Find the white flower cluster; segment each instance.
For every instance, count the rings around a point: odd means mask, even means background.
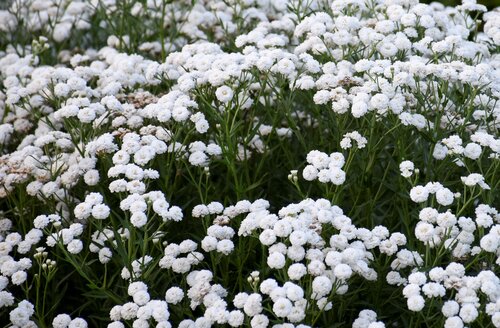
[[[165,253],[164,257],[160,259],[159,265],[161,268],[172,269],[173,272],[178,273],[186,273],[191,271],[191,267],[196,265],[203,261],[204,257],[202,253],[196,251],[198,245],[192,240],[187,239],[178,245],[178,244],[173,243],[166,246],[164,252]],[[186,257],[178,257],[182,254],[187,254]]]
[[[406,280],[398,272],[408,266],[403,265],[398,261],[391,264],[393,270],[387,276],[388,284],[404,285],[403,294],[407,300],[408,309],[417,312],[422,311],[426,303],[425,298],[437,298],[452,297],[442,304],[442,314],[446,317],[445,328],[462,327],[475,321],[478,317],[480,312],[484,311],[490,316],[495,327],[500,325],[498,303],[500,299],[500,280],[494,272],[487,269],[469,276],[465,267],[461,263],[453,262],[444,269],[440,267],[433,267],[424,272],[420,271],[413,271]],[[457,260],[475,256],[482,252],[492,253],[496,258],[496,264],[500,263],[499,227],[498,211],[488,205],[480,204],[475,208],[476,218],[462,217],[458,218],[450,211],[442,213],[431,207],[423,208],[420,212],[419,217],[420,221],[415,228],[415,237],[433,249],[438,247],[451,253],[452,257]],[[423,262],[420,256],[414,253],[413,258],[415,262],[408,267],[421,267]],[[481,298],[478,293],[485,293],[486,299]]]
[[[490,316],[495,327],[499,326],[500,313],[498,303],[500,288],[500,280],[494,272],[487,270],[482,271],[476,276],[466,276],[466,271],[464,266],[458,263],[452,262],[446,268],[436,267],[432,268],[428,273],[419,272],[415,272],[409,275],[408,280],[408,284],[403,288],[403,293],[407,301],[407,305],[410,310],[417,312],[422,311],[426,303],[426,299],[448,299],[442,303],[441,313],[447,318],[443,327],[449,328],[462,327],[467,324],[471,324],[479,317],[479,311],[484,311]],[[484,295],[486,302],[485,310],[481,310],[480,295]],[[444,298],[449,294],[448,298]]]
[[[490,151],[489,158],[498,158],[500,150],[500,139],[483,131],[477,131],[470,135],[470,142],[463,146],[463,139],[458,135],[453,135],[447,138],[442,139],[439,143],[436,144],[433,154],[434,158],[440,160],[444,159],[447,155],[454,156],[464,160],[477,160],[482,157],[485,152],[485,149]],[[460,160],[457,164],[463,165]]]
[[[54,318],[52,322],[52,326],[55,328],[87,328],[88,326],[87,322],[82,318],[78,317],[73,319],[67,314],[59,314]]]
[[[377,315],[374,311],[370,310],[362,310],[359,314],[357,319],[353,322],[352,328],[385,328],[385,324],[381,321],[377,321]]]
[[[23,0],[15,3],[11,8],[12,11],[0,11],[1,22],[0,27],[1,31],[13,33],[19,25],[19,19],[27,22],[26,28],[29,32],[34,33],[41,31],[47,35],[51,35],[55,42],[63,42],[69,38],[73,29],[78,30],[88,30],[91,26],[89,22],[90,18],[94,12],[94,7],[88,3],[80,0],[74,1],[65,0],[60,3],[56,3],[49,0],[27,1]]]
[[[122,328],[126,326],[122,321],[133,321],[134,327],[149,327],[149,322],[152,318],[156,322],[158,327],[172,327],[168,320],[170,316],[167,300],[152,300],[148,291],[148,287],[143,281],[136,281],[129,284],[127,291],[129,296],[133,298],[133,302],[129,302],[122,305],[115,305],[110,311],[109,316],[112,322],[107,326],[114,328]]]
[[[498,232],[500,220],[498,212],[496,209],[484,204],[479,204],[475,210],[476,218],[461,216],[458,219],[450,210],[441,213],[437,210],[431,207],[427,207],[422,209],[419,214],[419,221],[416,226],[414,232],[417,239],[432,248],[441,247],[452,252],[453,256],[458,259],[467,256],[472,256],[476,255],[482,251],[492,253],[497,257],[496,264],[500,263],[499,242]]]
[[[428,201],[430,195],[435,195],[435,199],[439,205],[444,206],[450,206],[454,201],[456,195],[449,189],[445,187],[439,182],[428,182],[425,186],[419,185],[412,188],[410,192],[410,197],[413,202],[418,203],[424,203]]]
[[[352,131],[354,132],[346,133],[343,137],[343,138],[340,142],[340,147],[343,149],[348,149],[353,147],[353,146],[352,142],[355,141],[358,149],[361,149],[365,147],[367,143],[367,139],[360,134],[360,133],[356,131]]]
[[[223,239],[214,235],[214,230],[230,239],[235,232],[229,226],[221,226],[231,224],[236,216],[248,213],[239,225],[238,235],[242,237],[256,235],[262,245],[268,249],[267,265],[270,269],[286,271],[288,278],[295,282],[286,282],[281,288],[275,279],[269,278],[260,283],[260,290],[266,297],[258,295],[259,299],[255,311],[247,308],[252,296],[245,293],[237,295],[235,299],[236,307],[244,308],[247,315],[256,317],[261,313],[260,304],[264,298],[269,297],[272,301],[273,312],[277,317],[286,318],[291,322],[301,322],[305,317],[308,302],[314,301],[319,310],[327,311],[333,307],[329,299],[333,293],[341,295],[348,291],[348,279],[357,274],[368,280],[377,280],[377,272],[368,266],[373,259],[372,250],[378,248],[380,252],[390,255],[395,254],[400,246],[406,245],[406,238],[400,233],[391,234],[384,226],[378,226],[371,230],[355,227],[338,206],[332,206],[329,201],[322,199],[315,201],[309,199],[297,204],[292,204],[281,209],[277,215],[271,213],[267,210],[269,203],[263,200],[250,203],[245,201],[224,209],[218,202],[207,205],[197,205],[193,211],[196,217],[206,217],[223,213],[214,219],[214,224],[207,229],[207,236],[202,242],[202,246],[206,252],[216,250],[220,252],[217,239]],[[327,241],[323,239],[321,232],[329,227],[333,227],[338,233],[331,235]],[[313,278],[312,289],[307,295],[303,283],[309,277]]]
[[[10,310],[9,321],[16,327],[52,326],[58,328],[88,327],[90,322],[64,314],[36,309],[40,282],[66,274],[68,279],[96,268],[103,281],[91,282],[89,286],[116,284],[109,313],[110,328],[149,327],[207,328],[216,325],[287,328],[307,328],[335,308],[340,297],[350,298],[348,291],[374,281],[387,269],[387,288],[395,298],[406,301],[410,316],[439,304],[445,328],[492,324],[500,328],[500,215],[496,208],[500,151],[500,80],[500,11],[491,11],[471,0],[453,8],[410,0],[361,1],[357,0],[311,1],[257,0],[233,1],[218,0],[186,1],[14,0],[8,10],[0,10],[0,267],[0,315]],[[339,147],[349,155],[311,150],[301,173],[304,180],[339,186],[340,202],[320,198],[313,187],[302,191],[295,169],[289,177],[301,196],[281,191],[280,173],[268,168],[297,169],[305,154],[295,154],[297,145],[306,150]],[[385,328],[374,311],[356,307],[352,327]],[[402,323],[377,308],[377,313],[395,325]],[[409,197],[393,180],[410,186]],[[247,282],[232,276],[245,276],[252,271]]]
[[[322,152],[315,150],[308,152],[306,160],[308,164],[304,169],[302,173],[305,180],[310,181],[317,180],[323,183],[332,183],[335,185],[342,185],[346,179],[346,174],[342,169],[345,163],[345,159],[342,153],[335,152],[328,155]]]

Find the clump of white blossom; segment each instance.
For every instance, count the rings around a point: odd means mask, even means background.
[[[11,327],[205,328],[218,326],[264,328],[303,328],[337,326],[372,328],[409,325],[452,328],[500,326],[500,161],[500,11],[466,0],[456,7],[420,3],[416,0],[203,1],[15,0],[0,8],[0,318]]]

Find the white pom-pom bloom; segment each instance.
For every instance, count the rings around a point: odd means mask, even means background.
[[[416,186],[412,188],[410,192],[410,196],[411,200],[417,203],[421,203],[427,201],[427,200],[429,196],[429,192],[427,188],[423,186]]]
[[[410,297],[409,297],[407,301],[407,303],[408,309],[414,312],[418,312],[422,310],[425,305],[425,301],[423,297],[419,295],[414,295]]]
[[[293,306],[291,301],[286,298],[280,298],[274,303],[273,307],[273,311],[276,315],[278,317],[285,317],[289,315],[291,311]]]
[[[218,88],[217,89],[215,94],[218,100],[223,103],[228,103],[233,97],[233,91],[230,87],[226,86],[222,86]]]
[[[452,204],[454,199],[454,195],[450,190],[446,188],[442,188],[436,192],[436,200],[439,204],[444,206],[448,206]]]
[[[312,286],[314,294],[315,293],[321,297],[329,294],[332,289],[333,286],[331,281],[328,277],[324,276],[319,276],[314,278]]]
[[[270,268],[276,269],[280,269],[284,267],[286,262],[286,260],[285,256],[281,253],[277,252],[273,252],[268,256],[267,263]]]

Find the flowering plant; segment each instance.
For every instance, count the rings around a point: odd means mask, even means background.
[[[437,3],[426,5],[414,0],[199,0],[13,0],[7,10],[0,10],[0,318],[10,327],[136,327],[272,327],[279,328],[336,327],[373,328],[386,327],[500,327],[500,136],[500,13],[468,0],[453,9]]]

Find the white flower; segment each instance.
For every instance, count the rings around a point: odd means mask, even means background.
[[[64,328],[68,327],[69,323],[71,322],[71,318],[69,315],[65,314],[59,314],[53,319],[52,324],[53,328]]]
[[[228,324],[233,327],[238,327],[242,325],[243,325],[244,319],[244,315],[241,311],[237,310],[234,310],[230,312],[228,317],[227,320]]]
[[[452,204],[454,199],[454,194],[447,188],[442,188],[436,192],[436,199],[439,204],[444,206],[448,206]]]
[[[326,154],[322,152],[315,150],[308,152],[306,159],[309,164],[313,165],[313,167],[319,170],[328,168],[328,166],[330,162],[330,157]]]
[[[445,317],[450,318],[448,317],[452,317],[458,314],[460,306],[459,305],[456,301],[450,300],[448,301],[446,301],[443,305],[441,311]]]
[[[326,90],[318,90],[313,97],[313,99],[314,103],[319,105],[324,104],[326,104],[331,98],[330,91]]]
[[[218,88],[217,89],[215,94],[218,100],[223,103],[228,103],[233,97],[233,90],[229,87],[224,85]]]
[[[234,244],[231,240],[227,239],[226,239],[219,241],[217,244],[217,251],[225,255],[229,255],[233,250],[234,248]]]
[[[184,297],[184,293],[182,289],[178,287],[171,287],[166,291],[165,298],[167,302],[167,303],[174,304],[178,304]]]
[[[209,252],[217,249],[217,246],[218,242],[216,238],[211,236],[207,236],[202,240],[201,245],[202,249],[207,252]]]
[[[286,297],[293,302],[298,301],[304,298],[304,290],[299,286],[295,284],[290,282],[286,282],[283,287],[285,288],[286,292]]]
[[[131,320],[136,318],[137,312],[139,308],[140,307],[136,304],[132,302],[128,302],[123,305],[120,310],[121,317],[126,320]]]
[[[88,327],[87,323],[84,319],[80,318],[75,318],[69,323],[68,328],[86,328]]]
[[[474,305],[470,303],[469,303],[462,305],[462,306],[460,310],[459,315],[464,323],[470,323],[474,321],[478,316],[479,315],[478,311]]]
[[[297,245],[293,245],[289,247],[288,247],[286,251],[286,254],[288,258],[296,262],[299,261],[303,260],[306,254],[304,247]]]
[[[95,111],[92,108],[86,107],[79,110],[77,116],[81,123],[91,123],[96,117]]]
[[[144,282],[140,281],[137,281],[130,284],[127,290],[129,296],[134,296],[134,294],[140,291],[147,291],[148,287],[147,286]]]
[[[247,300],[249,295],[247,293],[241,292],[237,294],[236,294],[233,300],[233,303],[236,308],[243,308]],[[262,290],[262,287],[261,288]]]
[[[276,234],[276,236],[284,238],[288,237],[292,231],[292,227],[290,223],[284,220],[280,220],[275,223],[273,229]]]
[[[434,227],[432,224],[424,222],[420,221],[415,228],[415,237],[419,240],[425,243],[431,240],[434,234]]]
[[[341,169],[337,167],[331,167],[329,171],[330,174],[329,175],[331,182],[335,185],[341,185],[345,182],[346,178],[346,173]]]
[[[361,101],[357,101],[353,103],[351,107],[351,112],[354,118],[359,118],[365,115],[368,111],[368,104],[365,102]]]
[[[291,301],[286,298],[280,298],[274,303],[273,308],[273,312],[277,315],[275,316],[283,318],[289,315],[291,311],[293,306],[291,302]]]
[[[482,249],[488,252],[494,253],[498,252],[498,248],[500,244],[500,237],[496,235],[489,233],[482,237],[480,241],[480,245]]]
[[[446,229],[451,228],[457,223],[457,219],[456,216],[449,211],[448,211],[444,213],[440,213],[437,218],[437,222],[439,226]]]
[[[207,205],[208,210],[210,213],[211,214],[219,214],[223,212],[224,208],[224,207],[221,203],[217,202],[211,202],[211,203]]]
[[[307,237],[305,233],[303,231],[297,230],[295,231],[294,231],[290,234],[289,239],[290,243],[295,246],[300,246],[304,245],[307,241]]]
[[[245,313],[249,316],[252,317],[257,315],[261,313],[262,311],[262,296],[259,294],[254,293],[250,295],[249,295],[245,303],[243,308]],[[267,327],[267,322],[266,325]]]
[[[342,168],[345,163],[345,158],[342,153],[338,152],[334,152],[329,155],[330,160],[329,165],[330,168],[334,167],[341,168]]]
[[[445,270],[443,268],[439,267],[433,267],[429,272],[429,278],[434,281],[439,282],[440,282],[445,279],[446,274]]]
[[[371,98],[370,103],[375,109],[382,110],[387,108],[389,103],[389,98],[384,94],[383,94],[380,93],[375,95]]]
[[[445,146],[439,143],[435,145],[433,152],[433,157],[438,160],[441,160],[445,158],[448,153],[448,148]]]
[[[290,266],[287,272],[290,279],[295,280],[300,280],[307,272],[307,268],[301,263],[295,263],[291,265]]]
[[[208,158],[206,154],[204,152],[200,151],[194,151],[189,157],[189,162],[194,166],[206,166],[208,163]]]
[[[318,176],[318,170],[312,165],[307,165],[304,169],[302,175],[303,173],[303,178],[308,181],[312,181],[316,179]]]
[[[27,277],[27,273],[24,271],[18,271],[14,273],[13,273],[11,277],[11,280],[14,285],[20,285],[26,281]]]
[[[276,269],[280,269],[284,267],[286,260],[284,255],[278,252],[274,252],[269,255],[267,259],[267,263],[270,268]]]
[[[266,230],[262,231],[259,237],[260,242],[264,245],[269,246],[275,243],[277,239],[274,230],[270,229],[264,229]]]
[[[178,273],[188,273],[191,268],[191,264],[189,259],[185,258],[177,258],[173,260],[171,267],[173,272]]]
[[[462,328],[464,327],[463,322],[460,318],[461,317],[454,316],[453,317],[449,317],[445,322],[444,328]]]
[[[91,212],[93,217],[100,220],[105,219],[110,215],[110,209],[107,205],[103,204],[97,204],[99,205],[94,205],[92,208],[92,212]]]
[[[329,294],[333,286],[331,281],[328,277],[324,276],[319,276],[314,278],[312,285],[313,292],[320,296],[324,296]]]
[[[52,34],[55,41],[57,42],[61,42],[68,38],[70,34],[71,28],[71,24],[69,23],[59,23],[54,26],[53,34]]]
[[[135,153],[133,157],[134,161],[137,165],[143,166],[145,165],[155,157],[156,153],[153,147],[149,146],[143,146],[136,152]]]
[[[99,173],[97,170],[93,169],[88,171],[84,174],[84,180],[86,184],[90,186],[94,186],[98,184],[99,182],[100,176],[99,178]]]
[[[54,94],[59,97],[65,97],[68,95],[71,90],[71,88],[65,83],[57,83],[54,87]]]
[[[252,328],[264,328],[268,327],[269,321],[269,320],[266,315],[258,314],[253,317],[250,323]]]
[[[292,73],[293,73],[295,69],[295,65],[294,64],[290,59],[284,58],[277,63],[275,67],[277,72],[282,74],[286,76],[288,76]]]
[[[422,288],[423,293],[428,297],[443,297],[445,294],[445,289],[441,284],[430,282],[431,283],[426,283]]]
[[[435,223],[439,213],[438,212],[437,210],[431,207],[425,207],[427,208],[423,208],[419,213],[419,218],[422,222],[423,221],[431,223]]]
[[[420,295],[420,288],[418,284],[410,283],[404,287],[403,290],[403,295],[407,298],[408,298],[415,295]]]
[[[491,320],[495,328],[499,328],[500,326],[500,311],[496,311],[498,312],[495,312],[492,316]]]
[[[412,295],[407,299],[407,303],[408,309],[414,312],[418,312],[422,310],[425,305],[425,301],[423,297],[419,295]]]
[[[130,160],[130,156],[129,153],[123,150],[119,150],[114,154],[112,158],[113,164],[118,165],[124,165],[128,164]]]
[[[148,303],[150,299],[150,296],[148,292],[144,290],[141,290],[134,293],[133,297],[134,303],[140,306],[142,306]]]
[[[148,219],[147,216],[144,212],[140,212],[138,211],[131,214],[130,221],[134,227],[140,228],[147,224]]]
[[[410,192],[410,196],[411,200],[417,203],[421,203],[427,201],[429,194],[429,192],[426,187],[422,186],[419,185],[412,188]]]
[[[73,254],[77,254],[81,252],[83,248],[83,244],[81,240],[77,239],[75,239],[73,240],[67,244],[67,248],[69,253]]]
[[[454,262],[452,262],[447,266],[445,270],[447,275],[452,276],[459,277],[463,277],[465,274],[465,268],[462,264]]]
[[[176,106],[172,111],[172,117],[175,121],[179,122],[183,122],[187,120],[189,118],[190,114],[190,112],[186,107],[182,106]]]
[[[395,271],[391,271],[387,274],[386,279],[387,283],[391,285],[395,285],[399,286],[405,283],[406,283],[406,279],[402,278],[399,272]]]
[[[476,173],[472,173],[466,177],[461,177],[462,182],[467,186],[472,187],[476,185],[478,185],[482,188],[486,190],[490,190],[490,186],[484,182],[484,176],[480,174]]]
[[[209,128],[209,124],[208,121],[203,119],[204,120],[200,120],[195,123],[195,127],[197,131],[198,132],[202,134],[206,133],[207,132]]]
[[[350,266],[346,264],[340,264],[336,266],[335,265],[334,272],[335,277],[341,280],[345,280],[350,278],[352,276],[353,272]]]
[[[406,178],[410,178],[413,173],[414,169],[414,163],[410,161],[406,160],[406,161],[401,162],[399,166],[401,173],[402,176]]]
[[[481,154],[482,150],[481,146],[479,144],[475,143],[468,143],[464,149],[464,155],[469,158],[475,160],[479,158]]]
[[[112,254],[111,250],[109,248],[105,247],[101,249],[100,249],[98,254],[99,256],[99,261],[104,264],[107,263],[111,260]]]

